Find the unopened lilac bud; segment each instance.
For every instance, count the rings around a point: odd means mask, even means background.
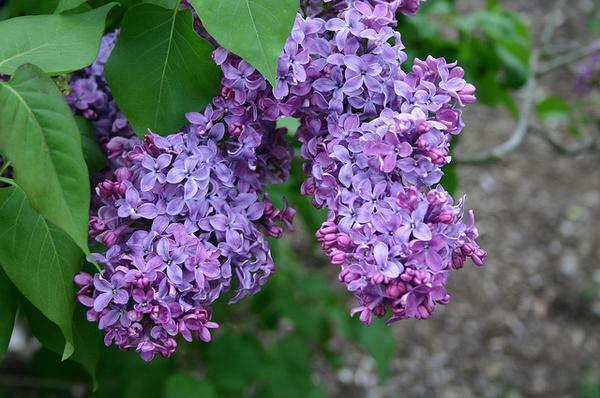
[[[331,258],[331,262],[335,265],[339,265],[343,264],[346,260],[346,254],[340,251],[336,251],[334,255]]]
[[[426,121],[422,121],[416,126],[415,131],[419,134],[424,134],[430,131],[431,128],[430,127],[429,123]]]
[[[106,145],[107,154],[109,159],[114,159],[122,155],[129,144],[127,139],[120,137],[115,137],[109,141]]]
[[[86,319],[91,322],[96,322],[99,320],[99,316],[100,316],[97,312],[92,309],[91,309],[86,312]]]
[[[322,241],[325,243],[335,243],[337,240],[337,234],[333,233],[330,233],[323,236]]]
[[[264,204],[264,209],[263,214],[268,218],[272,218],[272,216],[277,214],[278,211],[270,200],[266,200]]]
[[[359,317],[360,321],[368,325],[371,325],[372,321],[372,315],[371,311],[365,308],[360,314]]]
[[[83,112],[83,116],[84,118],[89,120],[93,120],[97,119],[97,115],[95,111],[91,109],[88,109]]]
[[[117,243],[119,238],[119,234],[112,230],[110,231],[106,231],[102,236],[102,243],[107,246],[112,246],[116,244]]]
[[[328,234],[337,233],[338,229],[336,225],[332,222],[324,222],[319,231],[324,234]]]
[[[473,246],[469,243],[465,243],[461,248],[461,252],[466,256],[470,256],[473,252],[474,250]]]
[[[122,182],[123,183],[117,183],[115,184],[113,189],[117,197],[121,197],[125,196],[128,186],[126,183]]]
[[[382,284],[386,279],[386,278],[382,273],[378,272],[372,278],[373,283],[376,284]]]
[[[104,199],[106,199],[112,197],[115,192],[114,189],[114,184],[111,180],[106,180],[97,185],[97,192],[100,197]]]
[[[441,211],[437,218],[440,223],[446,224],[450,224],[454,221],[454,217],[455,218],[453,213],[449,211]]]
[[[462,254],[454,253],[453,252],[452,259],[453,269],[459,269],[463,267],[464,265],[464,257]]]
[[[142,320],[143,316],[143,314],[139,313],[140,312],[133,310],[131,310],[127,312],[127,316],[130,321],[134,322],[138,322]]]
[[[399,298],[404,292],[402,288],[400,286],[396,285],[391,285],[387,287],[386,292],[387,296],[388,296],[395,299],[395,298]]]
[[[120,182],[130,181],[132,177],[132,175],[131,170],[130,170],[126,167],[121,167],[114,171],[114,173],[117,181]]]
[[[347,283],[349,283],[355,280],[357,280],[361,278],[360,274],[355,273],[351,272],[347,272],[340,278],[342,282]]]
[[[477,100],[475,94],[476,90],[475,86],[469,83],[467,83],[458,93],[459,97],[463,104],[472,104],[476,102]]]
[[[435,149],[433,150],[428,152],[428,156],[431,158],[433,163],[438,165],[442,165],[446,163],[446,157],[447,153],[446,152],[439,149]]]
[[[386,314],[386,310],[384,306],[380,305],[378,305],[378,306],[374,308],[373,313],[375,315],[378,317],[382,317]]]
[[[470,257],[474,264],[478,266],[482,266],[484,263],[483,259],[481,257],[477,256],[475,252],[471,254]]]
[[[429,318],[430,312],[426,307],[426,306],[422,304],[417,307],[417,314],[416,318],[422,320]]]
[[[313,196],[316,190],[316,186],[311,182],[308,180],[306,180],[301,186],[301,191],[304,195],[308,195]]]
[[[74,280],[75,283],[80,286],[87,286],[91,285],[92,281],[92,277],[89,273],[82,272],[75,275]]]
[[[426,150],[429,146],[429,142],[427,140],[423,139],[419,139],[417,142],[417,148],[422,150]]]
[[[234,123],[228,126],[228,131],[230,136],[236,138],[240,136],[244,130],[244,125],[240,123]]]
[[[272,237],[276,238],[280,238],[283,234],[283,228],[277,225],[272,225],[267,228],[267,234]]]
[[[349,235],[342,233],[340,233],[337,237],[337,243],[340,248],[347,249],[351,247],[353,242]]]
[[[106,226],[106,225],[102,219],[96,216],[92,216],[91,218],[90,216],[89,229],[89,234],[94,237],[98,236],[100,234],[105,230]]]

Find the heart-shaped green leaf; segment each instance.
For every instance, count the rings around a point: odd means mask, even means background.
[[[180,10],[176,7],[170,10],[151,4],[142,4],[129,9],[123,20],[121,33],[114,50],[106,65],[105,73],[113,95],[122,111],[128,118],[137,134],[142,137],[150,130],[165,135],[175,132],[185,124],[185,113],[189,111],[202,110],[217,93],[220,80],[219,71],[211,58],[212,46],[194,31],[191,10]]]
[[[17,185],[0,189],[0,260],[1,265],[13,284],[42,314],[59,327],[66,341],[63,357],[69,357],[73,352],[73,340],[72,321],[75,302],[75,290],[73,278],[80,267],[83,257],[82,252],[65,233],[36,212],[30,204],[25,192]]]
[[[81,14],[67,15],[47,15],[25,16],[10,19],[0,22],[0,73],[12,75],[20,65],[27,63],[35,64],[51,76],[80,69],[89,65],[96,59],[100,41],[104,31],[106,15],[117,3],[111,3],[104,6]]]
[[[82,152],[80,134],[70,109],[64,97],[51,79],[34,65],[23,65],[16,73],[9,83],[0,83],[0,114],[5,115],[0,124],[0,153],[11,161],[14,167],[15,180],[25,192],[33,208],[43,216],[68,234],[83,250],[87,252],[87,232],[90,191],[88,172]]]
[[[299,0],[190,0],[208,32],[225,48],[241,57],[261,72],[274,88],[276,85],[278,60],[292,29],[299,6]]]

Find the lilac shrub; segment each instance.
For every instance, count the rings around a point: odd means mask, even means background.
[[[211,320],[211,304],[224,293],[233,289],[232,303],[258,290],[275,270],[265,236],[280,237],[285,229],[292,229],[293,208],[275,209],[264,189],[270,184],[286,181],[293,153],[284,129],[275,128],[279,117],[295,117],[302,123],[298,133],[307,179],[301,187],[317,207],[329,208],[329,216],[316,234],[332,263],[340,268],[339,279],[359,300],[352,312],[367,324],[389,312],[388,322],[411,317],[426,319],[438,304],[448,304],[450,297],[445,287],[451,269],[461,268],[467,258],[482,266],[486,253],[476,244],[477,232],[471,211],[464,221],[463,199],[456,201],[439,185],[443,166],[450,162],[449,147],[452,138],[463,130],[461,107],[475,102],[475,87],[465,81],[463,69],[441,58],[416,59],[408,72],[402,69],[407,58],[399,33],[394,30],[396,12],[414,15],[422,0],[320,1],[304,0],[279,62],[275,89],[250,64],[218,46],[212,56],[223,72],[220,93],[203,112],[186,113],[188,123],[179,133],[164,137],[149,133],[143,140],[132,138],[131,127],[116,107],[101,71],[115,40],[115,35],[106,36],[97,63],[72,77],[69,101],[75,112],[94,121],[113,167],[97,186],[89,235],[109,248],[105,254],[94,257],[105,268],[100,275],[78,274],[79,300],[89,308],[88,318],[106,332],[105,343],[139,351],[147,361],[157,354],[168,357],[176,350],[176,336],[207,341],[217,324]],[[214,43],[197,18],[196,31]]]

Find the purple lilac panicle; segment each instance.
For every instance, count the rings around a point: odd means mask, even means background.
[[[208,132],[189,126],[183,132],[166,137],[150,134],[141,141],[137,138],[114,138],[109,144],[109,149],[119,142],[118,167],[111,176],[97,185],[96,193],[102,204],[90,220],[90,236],[110,248],[104,255],[94,255],[97,262],[104,266],[103,272],[92,277],[81,273],[75,281],[80,285],[79,301],[89,307],[88,318],[106,332],[105,344],[116,343],[121,349],[135,349],[148,361],[155,355],[169,356],[176,348],[175,336],[181,334],[188,342],[193,338],[210,341],[209,330],[218,327],[211,319],[210,305],[225,292],[234,289],[236,294],[229,301],[234,302],[257,291],[275,270],[264,232],[272,236],[280,236],[284,225],[290,225],[294,214],[291,209],[276,210],[266,196],[234,172],[232,165],[236,162],[220,149]]]
[[[364,323],[370,324],[374,316],[389,315],[388,322],[411,317],[425,319],[432,313],[436,305],[450,302],[445,284],[450,271],[461,267],[468,257],[481,266],[487,253],[475,244],[478,233],[470,211],[467,222],[463,221],[463,201],[456,202],[437,184],[443,174],[440,168],[450,162],[449,149],[450,140],[464,129],[460,107],[476,102],[475,87],[465,81],[462,68],[441,58],[416,59],[410,72],[400,68],[406,59],[399,33],[394,30],[396,11],[412,14],[417,10],[420,1],[370,1],[336,2],[315,11],[319,16],[299,15],[280,62],[280,83],[274,93],[280,104],[300,104],[291,114],[302,121],[298,136],[302,144],[301,152],[306,161],[305,171],[309,177],[303,185],[303,192],[312,195],[314,205],[330,209],[329,218],[316,234],[333,263],[341,268],[340,279],[357,298],[359,305],[352,310]],[[288,60],[309,53],[309,61],[292,63]],[[272,105],[264,99],[261,104]]]
[[[102,126],[114,125],[122,116],[111,99],[110,112],[98,112],[98,98],[111,98],[106,85],[96,85],[95,66],[102,82],[102,65],[115,42],[112,36],[94,66],[73,77],[71,102],[76,112],[83,110],[86,117],[93,111],[97,131],[112,137],[104,147],[112,163],[112,171],[105,173],[107,178],[97,184],[89,236],[109,248],[105,254],[94,254],[96,261],[104,266],[103,272],[94,276],[83,273],[77,276],[79,302],[90,308],[87,316],[106,332],[104,343],[138,351],[144,360],[151,360],[155,355],[170,356],[176,349],[176,336],[181,335],[187,340],[210,341],[210,330],[218,326],[211,318],[211,304],[224,293],[233,289],[232,303],[259,290],[275,269],[266,236],[280,237],[285,229],[291,229],[295,211],[288,207],[277,210],[264,192],[266,184],[286,181],[293,151],[285,138],[286,130],[276,128],[275,122],[261,119],[254,104],[258,90],[267,90],[266,81],[252,68],[239,59],[223,67],[225,76],[221,93],[202,113],[191,112],[186,115],[189,122],[179,133],[164,137],[149,133],[142,141],[128,133],[130,126],[124,121],[125,130],[102,130]],[[243,96],[236,96],[235,88],[246,88]],[[223,53],[216,51],[214,59],[219,60]]]

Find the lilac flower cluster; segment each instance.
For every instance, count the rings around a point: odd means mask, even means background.
[[[268,90],[267,82],[249,65],[219,49],[213,55],[224,71],[221,93],[202,113],[192,112],[186,114],[189,123],[178,133],[166,137],[150,134],[143,139],[123,137],[119,128],[107,131],[113,138],[104,145],[113,170],[97,185],[93,213],[90,220],[90,237],[109,248],[104,255],[94,255],[97,262],[103,265],[103,272],[94,276],[84,273],[77,276],[79,302],[89,307],[88,318],[106,332],[105,343],[140,352],[143,359],[150,360],[156,355],[169,356],[176,350],[176,336],[181,335],[190,342],[193,338],[210,341],[210,329],[218,327],[211,319],[211,304],[224,293],[234,289],[232,303],[259,290],[275,269],[266,236],[279,238],[285,229],[291,229],[295,212],[292,208],[276,209],[264,192],[266,185],[287,180],[292,154],[291,146],[285,138],[286,130],[276,128],[275,122],[260,118],[255,103],[258,93]],[[98,112],[98,98],[111,98],[106,86],[85,86],[96,79],[92,68],[71,79],[76,110],[93,111],[97,127],[115,124],[120,112]],[[96,100],[86,101],[91,93]],[[93,65],[103,65],[102,58]]]
[[[279,81],[274,93],[277,106],[301,121],[299,135],[308,178],[303,185],[303,192],[312,195],[314,205],[330,209],[329,217],[316,234],[333,263],[341,268],[340,279],[357,298],[359,304],[351,312],[360,314],[361,321],[370,324],[374,315],[381,317],[391,310],[389,322],[410,317],[426,318],[433,312],[435,305],[448,303],[449,296],[444,287],[450,270],[461,266],[468,257],[481,266],[487,253],[476,245],[477,233],[471,212],[467,223],[463,222],[463,201],[456,204],[448,193],[436,185],[443,174],[440,168],[450,162],[449,145],[453,136],[459,134],[463,128],[460,106],[475,102],[475,87],[465,81],[463,69],[440,58],[417,59],[408,73],[401,68],[406,59],[399,33],[394,30],[396,12],[415,13],[420,1],[368,0],[325,3],[305,2],[305,9],[320,16],[299,15],[279,63]],[[278,114],[267,106],[264,111],[267,116]]]
[[[114,343],[124,349],[136,349],[147,361],[157,354],[168,357],[176,348],[175,336],[180,334],[188,341],[195,337],[204,341],[210,341],[209,329],[218,327],[211,319],[210,304],[231,288],[236,290],[230,301],[235,302],[247,295],[256,292],[274,270],[273,263],[263,230],[277,236],[282,232],[279,224],[290,223],[294,212],[276,210],[265,196],[256,191],[250,184],[236,176],[228,158],[218,146],[220,138],[204,130],[200,133],[190,125],[185,131],[165,137],[149,134],[141,141],[136,138],[114,138],[108,145],[112,151],[118,142],[120,154],[113,177],[98,184],[96,191],[102,205],[90,221],[90,235],[110,248],[105,255],[95,255],[96,261],[104,266],[103,273],[93,276],[81,273],[76,281],[80,286],[79,301],[90,308],[88,318],[99,323],[99,327],[106,332],[105,344]]]

